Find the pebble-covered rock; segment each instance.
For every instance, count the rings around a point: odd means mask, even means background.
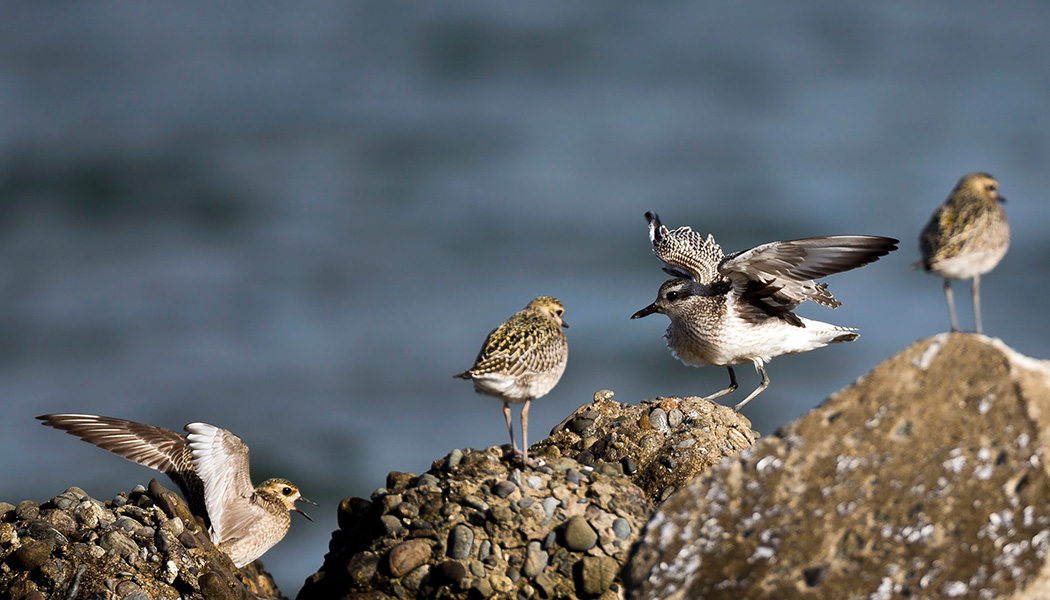
[[[621,464],[598,462],[586,467],[569,458],[548,457],[544,466],[522,471],[518,459],[505,456],[500,447],[482,451],[465,449],[436,462],[427,474],[391,473],[384,487],[375,491],[369,500],[348,497],[340,504],[337,529],[320,571],[309,578],[297,597],[306,600],[381,600],[417,598],[479,599],[496,598],[545,599],[623,596],[617,575],[653,507],[646,494],[625,476]],[[432,527],[414,530],[406,514],[417,514]],[[406,511],[405,503],[416,508]]]
[[[623,471],[655,501],[662,501],[707,468],[752,446],[758,437],[747,418],[727,407],[697,397],[644,400],[638,405],[624,405],[613,400],[613,391],[602,390],[594,394],[593,402],[583,405],[551,431],[550,437],[534,444],[529,455],[550,459],[569,457],[586,466],[596,462],[620,463]]]
[[[138,485],[131,493],[122,493],[110,502],[97,501],[75,486],[43,503],[26,500],[14,505],[0,502],[0,598],[49,599],[77,598],[139,600],[233,600],[253,598],[284,598],[258,562],[239,571],[209,540],[201,520],[193,518],[183,500],[154,480],[148,489]]]

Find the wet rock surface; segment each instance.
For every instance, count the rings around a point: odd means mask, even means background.
[[[742,454],[711,469],[667,500],[649,522],[626,571],[630,598],[754,598],[1009,598],[1017,600],[1050,597],[1050,469],[1046,456],[1050,435],[1050,363],[1021,356],[996,340],[970,334],[944,334],[915,343],[818,407]]]
[[[595,394],[593,402],[582,406],[553,429],[549,437],[533,445],[529,453],[548,458],[569,457],[583,464],[595,461],[621,464],[626,474],[655,501],[662,501],[701,472],[728,456],[734,456],[752,445],[758,437],[747,418],[727,407],[696,397],[677,398],[669,397],[645,400],[636,405],[621,404],[613,399],[613,391],[601,390]]]
[[[193,517],[182,498],[153,480],[148,489],[141,486],[106,503],[92,498],[75,486],[42,504],[27,500],[16,505],[0,502],[0,598],[63,598],[153,600],[180,598],[214,600],[284,597],[258,562],[240,570],[209,539],[202,521]]]
[[[478,598],[622,598],[619,570],[653,507],[646,495],[625,476],[619,463],[596,462],[586,466],[568,458],[548,458],[540,468],[521,470],[519,460],[503,456],[500,448],[455,451],[423,475],[391,472],[385,487],[377,490],[370,499],[348,498],[339,506],[339,530],[334,533],[323,567],[306,582],[299,599]]]

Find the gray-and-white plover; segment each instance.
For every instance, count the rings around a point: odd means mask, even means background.
[[[804,301],[810,300],[832,308],[842,305],[827,291],[827,285],[813,280],[868,264],[896,249],[898,241],[888,237],[856,235],[827,236],[768,243],[726,256],[711,235],[705,238],[686,226],[669,232],[654,212],[646,212],[653,251],[666,266],[664,270],[676,277],[661,284],[656,301],[632,315],[634,319],[657,313],[665,314],[671,320],[664,337],[675,358],[690,366],[726,366],[730,376],[730,385],[706,398],[712,400],[736,390],[737,383],[733,365],[752,363],[762,378],[759,386],[733,408],[738,411],[770,384],[763,364],[779,355],[806,352],[832,343],[851,341],[859,336],[853,329],[799,317],[792,311]]]

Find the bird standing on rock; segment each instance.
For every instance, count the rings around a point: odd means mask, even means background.
[[[249,449],[240,438],[228,431],[205,423],[191,423],[185,426],[186,435],[160,427],[116,418],[85,414],[49,414],[36,417],[45,424],[64,431],[131,461],[166,474],[177,484],[194,514],[206,516],[210,524],[210,537],[213,543],[231,558],[236,567],[241,568],[257,559],[284,537],[290,526],[290,511],[298,512],[309,520],[309,516],[295,505],[297,501],[317,505],[300,495],[298,488],[287,479],[268,479],[257,487],[252,485],[249,470]]]
[[[534,466],[528,457],[527,431],[529,406],[532,400],[546,395],[559,381],[566,367],[568,350],[566,337],[562,329],[569,326],[563,319],[564,307],[557,299],[547,296],[540,296],[529,302],[525,308],[513,315],[488,334],[472,367],[454,377],[473,381],[475,392],[499,398],[503,401],[503,410],[514,451],[522,454],[523,465]],[[524,403],[521,413],[523,447],[519,450],[515,444],[509,403]]]
[[[1008,250],[1010,239],[1010,229],[1002,205],[1007,200],[999,194],[999,184],[993,176],[984,172],[975,172],[963,176],[944,203],[937,208],[920,235],[921,259],[911,266],[942,277],[952,331],[959,331],[954,305],[950,280],[972,278],[971,293],[976,333],[982,333],[980,305],[980,277],[995,268]]]
[[[670,231],[660,221],[656,212],[646,212],[654,254],[666,265],[664,270],[676,278],[661,284],[656,301],[631,315],[634,320],[655,313],[665,314],[671,320],[664,337],[675,358],[690,366],[726,366],[730,376],[730,386],[707,397],[711,401],[736,390],[737,384],[733,366],[751,362],[762,377],[759,386],[733,408],[738,411],[770,384],[763,364],[779,355],[806,352],[831,343],[853,341],[859,336],[853,329],[799,317],[792,311],[807,299],[832,308],[840,306],[824,284],[813,280],[868,264],[896,249],[898,240],[881,236],[849,235],[826,236],[768,243],[726,256],[711,235],[705,238],[687,226]]]

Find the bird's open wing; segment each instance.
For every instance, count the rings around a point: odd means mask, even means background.
[[[205,423],[196,422],[186,425],[187,436],[194,466],[204,485],[204,496],[211,523],[212,540],[217,546],[225,541],[244,536],[245,526],[261,516],[252,509],[264,510],[249,502],[255,491],[250,478],[249,467],[249,450],[240,438],[228,431]]]
[[[769,299],[779,305],[797,305],[808,299],[833,308],[841,304],[826,290],[826,284],[817,284],[815,280],[830,275],[850,270],[870,263],[896,249],[898,240],[879,236],[855,235],[839,235],[808,238],[763,244],[725,257],[718,266],[719,273],[730,280],[740,292]]]
[[[721,278],[717,267],[723,258],[723,252],[712,236],[704,237],[687,226],[680,227],[672,231],[662,224],[656,212],[650,211],[644,214],[649,224],[650,236],[654,254],[665,264],[664,270],[675,277],[688,278],[703,284],[708,285]]]

